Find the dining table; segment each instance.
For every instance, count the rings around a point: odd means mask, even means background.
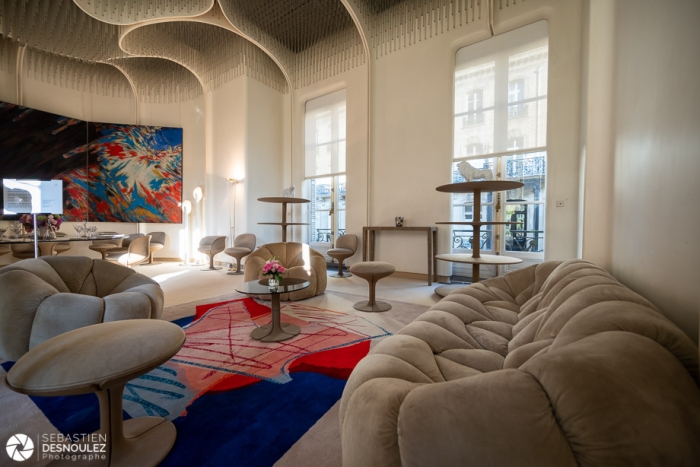
[[[54,238],[46,238],[42,236],[37,237],[38,248],[35,251],[35,257],[46,256],[53,256],[56,246],[61,243],[70,242],[75,242],[116,239],[124,237],[124,234],[111,233],[107,234],[102,234],[98,233],[93,236],[82,237],[73,237],[60,235]],[[0,245],[34,245],[35,237],[31,234],[19,236],[0,236]]]

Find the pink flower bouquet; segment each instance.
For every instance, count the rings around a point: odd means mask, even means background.
[[[61,215],[57,214],[51,214],[47,215],[37,215],[37,227],[45,227],[49,230],[54,232],[59,230],[62,223]],[[23,225],[26,232],[31,233],[33,232],[34,228],[33,218],[31,214],[23,214],[19,220]]]
[[[261,272],[262,276],[270,276],[278,281],[282,282],[282,276],[285,272],[284,266],[280,263],[279,258],[276,256],[266,262]]]

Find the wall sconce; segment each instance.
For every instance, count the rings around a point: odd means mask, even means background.
[[[229,208],[229,216],[230,238],[230,242],[229,244],[232,248],[234,245],[235,233],[235,219],[236,197],[237,179],[233,178],[228,178],[229,186],[229,194],[228,198]],[[231,274],[236,271],[233,267],[233,263],[231,263],[227,273]]]

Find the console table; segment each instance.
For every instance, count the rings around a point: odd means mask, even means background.
[[[382,226],[365,226],[363,229],[363,261],[374,261],[375,251],[375,237],[376,231],[418,231],[427,233],[427,249],[428,271],[428,285],[432,285],[433,278],[437,276],[437,267],[434,258],[437,253],[437,227],[404,227]]]
[[[479,282],[479,268],[481,264],[493,264],[497,265],[508,264],[516,264],[522,262],[522,259],[499,255],[480,255],[480,229],[482,225],[496,225],[517,224],[522,223],[517,221],[481,221],[481,193],[510,190],[522,187],[524,184],[520,182],[501,180],[486,180],[482,181],[455,183],[439,186],[435,191],[450,193],[473,193],[474,199],[473,207],[474,221],[444,222],[436,222],[436,224],[461,225],[472,225],[474,238],[472,255],[464,254],[452,254],[436,255],[436,259],[445,261],[467,263],[472,264],[472,283]]]
[[[272,203],[277,203],[282,204],[282,222],[259,222],[260,225],[278,225],[282,227],[282,242],[286,242],[287,226],[294,225],[310,225],[307,223],[289,223],[286,221],[287,217],[287,204],[309,203],[310,200],[302,198],[278,197],[265,197],[261,198],[258,198],[258,201]]]

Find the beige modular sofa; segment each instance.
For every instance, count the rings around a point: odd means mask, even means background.
[[[325,259],[323,255],[306,244],[291,242],[277,242],[263,245],[248,256],[244,273],[244,281],[251,281],[266,278],[260,273],[266,261],[277,256],[286,270],[284,277],[304,279],[310,281],[310,286],[298,291],[279,295],[281,300],[301,300],[321,294],[325,291],[327,284],[327,272]]]
[[[396,334],[380,341],[352,372],[341,400],[340,413],[343,466],[532,466],[543,467],[635,465],[671,466],[700,465],[700,389],[698,385],[698,347],[644,298],[624,286],[606,271],[583,260],[547,262],[455,290]]]
[[[15,361],[32,348],[49,339],[65,332],[92,324],[129,319],[155,319],[161,317],[164,300],[163,292],[158,283],[146,276],[117,264],[81,256],[57,256],[25,260],[0,268],[0,358]]]

